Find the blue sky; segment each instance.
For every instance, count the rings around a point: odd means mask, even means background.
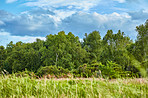
[[[64,30],[66,33],[71,32],[76,35],[80,37],[81,39],[83,38],[85,33],[89,33],[95,30],[99,31],[102,37],[106,34],[107,30],[108,30],[112,29],[116,34],[119,29],[123,32],[128,36],[134,40],[136,39],[137,33],[135,30],[136,26],[145,23],[146,19],[148,19],[148,0],[1,0],[0,3],[0,45],[6,46],[10,41],[13,41],[14,43],[18,41],[27,42],[31,42],[35,41],[36,38],[41,38],[39,39],[45,40],[46,35],[51,34],[56,34],[60,31]]]

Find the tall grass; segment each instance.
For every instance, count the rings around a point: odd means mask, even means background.
[[[41,80],[37,79],[31,79],[28,77],[23,77],[19,78],[14,76],[10,77],[0,77],[0,97],[3,98],[48,98],[113,98],[111,97],[118,98],[147,98],[148,96],[148,88],[147,79],[144,80],[147,82],[138,82],[135,80],[130,81],[128,80],[119,79],[115,81],[104,80],[88,79],[90,80],[84,79],[78,80],[74,79],[64,80],[55,80],[53,79],[49,80],[45,79]]]

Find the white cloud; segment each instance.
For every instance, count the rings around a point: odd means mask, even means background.
[[[31,36],[45,36],[49,34],[50,33],[55,34],[53,33],[57,33],[60,29],[59,25],[60,25],[63,19],[70,16],[75,13],[75,11],[65,10],[54,10],[53,12],[48,9],[46,9],[38,8],[33,10],[22,12],[18,15],[17,16],[13,16],[13,18],[9,18],[12,16],[9,13],[5,12],[0,12],[3,17],[0,16],[0,20],[4,20],[2,21],[0,21],[0,29],[5,29],[6,31],[11,33],[11,35],[15,35],[24,36],[26,35]]]
[[[3,10],[0,10],[0,20],[4,22],[5,21],[7,20],[11,20],[15,17],[13,15]]]
[[[116,1],[120,3],[125,3],[127,1],[125,0],[114,0],[112,1]]]
[[[6,3],[12,3],[18,1],[16,0],[6,0]]]
[[[112,29],[115,33],[119,30],[120,30],[132,38],[135,39],[137,32],[135,31],[135,27],[140,24],[144,22],[142,21],[133,21],[130,16],[126,13],[120,14],[115,12],[110,14],[100,14],[95,12],[91,14],[90,13],[78,12],[69,17],[65,18],[62,22],[61,27],[63,27],[63,31],[64,30],[68,32],[71,31],[75,33],[77,35],[82,38],[83,37],[85,33],[89,33],[95,30],[100,31],[102,37],[106,34],[107,30],[108,30]]]
[[[137,19],[138,20],[133,20],[133,16],[128,14],[129,13],[119,13],[115,12],[110,14],[100,14],[96,12],[92,13],[85,12],[81,11],[77,12],[78,11],[60,10],[55,10],[52,12],[51,10],[47,9],[36,9],[34,10],[23,12],[19,15],[15,16],[12,16],[15,18],[7,18],[11,16],[11,15],[5,13],[0,15],[0,20],[2,20],[1,24],[5,23],[4,24],[6,25],[0,25],[0,29],[4,29],[3,30],[3,34],[5,35],[8,33],[4,33],[4,31],[7,32],[11,33],[10,34],[9,36],[10,40],[7,41],[7,43],[11,40],[16,40],[13,38],[15,38],[22,40],[26,40],[22,38],[28,38],[33,39],[34,37],[35,36],[44,36],[44,37],[49,34],[54,34],[62,30],[64,30],[66,32],[71,32],[80,37],[81,38],[83,38],[85,33],[89,33],[95,30],[100,31],[102,37],[106,34],[107,30],[111,29],[116,32],[120,29],[122,31],[126,34],[133,38],[133,39],[136,38],[137,32],[136,34],[135,27],[145,22],[145,20],[141,20]],[[1,37],[2,34],[0,36],[1,38],[0,39],[9,39],[4,37],[6,36]],[[143,13],[146,13],[146,11],[144,12],[143,10]],[[28,36],[32,36],[33,38],[32,38]],[[0,13],[2,13],[1,10]]]
[[[141,11],[128,12],[128,13],[132,18],[134,20],[144,20],[148,19],[148,10],[139,10]]]
[[[11,41],[13,41],[15,43],[19,41],[21,41],[25,43],[28,43],[35,42],[37,38],[43,40],[47,39],[44,37],[38,37],[24,36],[14,36],[9,34],[11,33],[7,32],[6,32],[2,30],[0,30],[0,47],[1,45],[5,46]]]
[[[75,13],[76,13],[76,11],[64,10],[56,10],[53,12],[57,15],[54,16],[59,17],[59,19],[63,19],[70,16]]]
[[[6,36],[11,35],[9,33],[4,31],[5,30],[0,30],[0,36]]]
[[[44,7],[48,7],[52,8],[52,7],[56,8],[60,7],[64,7],[76,9],[80,9],[86,11],[84,10],[88,10],[93,7],[97,5],[101,0],[37,0],[39,1],[29,2],[28,2],[23,5],[29,6],[33,6]]]
[[[0,20],[0,25],[4,25],[5,23],[4,22]]]
[[[8,32],[9,32],[13,35],[26,36],[24,35],[33,36],[45,36],[50,33],[55,33],[57,29],[58,23],[60,19],[57,19],[60,17],[56,17],[53,12],[47,11],[49,10],[38,9],[38,11],[36,10],[32,10],[27,12],[27,11],[16,16],[12,16],[15,18],[11,18],[7,17],[11,15],[8,14],[2,15],[6,17],[0,17],[0,20],[3,20],[3,23],[6,25],[1,26],[0,24],[0,29],[4,29]],[[2,25],[2,22],[1,23]]]

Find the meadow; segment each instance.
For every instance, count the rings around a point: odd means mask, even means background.
[[[14,75],[12,76],[10,76],[0,77],[0,98],[147,98],[148,96],[148,79],[146,78],[136,79],[116,79],[112,80],[93,78],[78,78],[50,79],[36,79],[28,77],[17,77]]]

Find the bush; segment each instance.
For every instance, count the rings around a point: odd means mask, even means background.
[[[92,72],[90,68],[90,66],[89,68],[87,64],[84,64],[80,66],[79,65],[78,69],[74,70],[73,71],[74,76],[77,77],[86,77],[84,78],[91,77],[92,76]]]
[[[59,74],[68,74],[69,72],[69,70],[67,69],[61,68],[63,67],[58,67],[58,70]]]
[[[123,71],[121,66],[111,61],[107,61],[106,66],[103,67],[102,72],[103,76],[111,79],[112,78],[120,78],[120,77],[123,75],[121,74],[125,72]]]
[[[69,70],[67,69],[61,68],[63,67],[50,66],[47,66],[39,68],[38,72],[37,70],[37,75],[41,77],[41,76],[46,75],[48,75],[49,77],[49,75],[53,77],[57,77],[63,76],[69,73]],[[53,76],[53,75],[54,75],[55,76]]]
[[[58,70],[56,66],[47,66],[43,67],[40,67],[37,72],[37,75],[40,76],[51,74],[57,74],[58,72]]]
[[[121,66],[111,61],[107,61],[106,65],[101,64],[103,63],[94,62],[89,65],[85,64],[84,64],[80,66],[79,66],[77,70],[73,70],[73,73],[75,77],[86,77],[84,78],[89,77],[93,77],[91,76],[98,78],[100,77],[103,78],[101,77],[106,78],[111,78],[109,79],[116,78],[124,77],[128,75],[129,75],[130,72],[126,73],[128,72],[123,71]]]
[[[27,77],[34,78],[38,78],[40,77],[36,76],[34,72],[31,72],[26,69],[24,70],[26,71],[14,73],[15,76],[18,77]]]

